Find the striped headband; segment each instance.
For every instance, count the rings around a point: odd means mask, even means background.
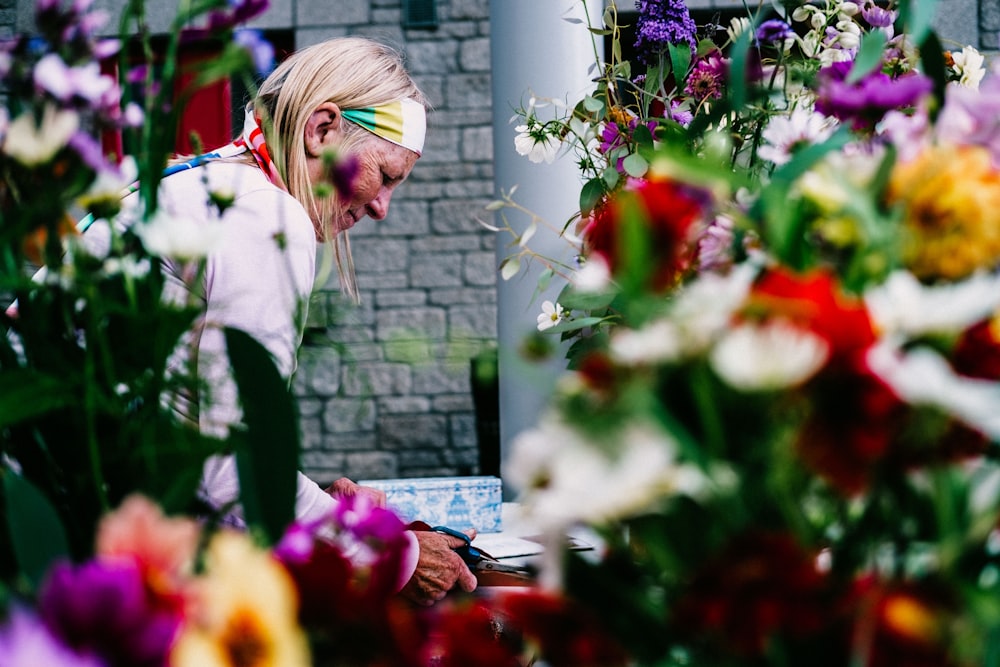
[[[424,105],[411,99],[402,99],[379,106],[360,109],[342,109],[344,118],[389,141],[413,151],[420,155],[423,148],[426,131],[426,118]]]

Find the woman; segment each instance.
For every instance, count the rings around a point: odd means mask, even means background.
[[[285,378],[293,373],[308,299],[314,282],[317,241],[332,244],[344,291],[357,299],[347,231],[365,216],[378,220],[385,218],[395,188],[408,176],[421,152],[425,128],[425,98],[404,69],[399,54],[381,44],[362,38],[341,38],[316,45],[293,54],[269,76],[248,108],[243,133],[233,144],[174,168],[159,186],[159,216],[205,226],[215,225],[221,237],[208,255],[204,273],[195,279],[187,275],[183,262],[167,262],[171,280],[168,299],[203,299],[205,321],[192,333],[189,348],[206,389],[196,397],[178,397],[178,409],[208,433],[223,436],[242,419],[226,356],[222,327],[234,327],[249,333],[268,348]],[[414,544],[402,594],[425,605],[441,598],[456,585],[470,592],[477,580],[453,550],[464,544],[460,539],[435,533],[412,533]],[[297,519],[308,520],[325,516],[336,501],[330,494],[378,493],[341,479],[326,492],[300,473],[296,506]],[[234,457],[213,458],[206,465],[202,485],[203,498],[217,508],[238,500],[238,483]],[[357,173],[343,198],[330,188],[330,155],[356,159]],[[142,235],[161,221],[136,227]]]

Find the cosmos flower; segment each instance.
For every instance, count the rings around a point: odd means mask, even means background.
[[[677,444],[670,435],[651,424],[629,423],[615,437],[616,447],[604,447],[559,418],[549,415],[538,426],[519,435],[514,441],[512,455],[503,473],[520,491],[525,510],[543,531],[565,528],[579,521],[601,523],[633,515],[647,508],[657,500],[680,494],[697,495],[707,490],[708,481],[704,473],[695,466],[676,461]]]
[[[888,111],[913,106],[932,90],[933,84],[928,78],[920,74],[913,73],[894,78],[880,71],[872,72],[856,83],[848,83],[846,79],[853,63],[844,61],[834,63],[820,70],[816,104],[816,111],[852,124],[856,129],[871,128],[882,119]]]
[[[519,133],[515,138],[515,148],[518,154],[525,156],[533,163],[552,163],[555,159],[561,146],[561,141],[547,132],[544,125],[534,121],[529,124],[518,125],[514,130]]]
[[[537,316],[537,330],[544,331],[555,326],[565,318],[565,313],[563,308],[560,304],[547,300],[542,303],[542,313]]]
[[[784,389],[797,386],[805,382],[824,366],[829,356],[829,345],[822,337],[783,321],[771,321],[761,324],[742,324],[731,328],[712,349],[709,358],[713,370],[732,387],[744,391],[764,391]]]
[[[790,114],[772,116],[762,133],[762,138],[765,143],[759,148],[758,155],[763,159],[768,160],[779,166],[791,160],[795,150],[822,142],[831,136],[836,126],[833,120],[811,109],[797,106]]]
[[[54,106],[46,105],[39,125],[30,111],[21,114],[9,123],[2,147],[3,152],[24,165],[30,167],[38,166],[49,161],[66,145],[79,127],[79,117],[75,112],[66,110],[57,110]]]

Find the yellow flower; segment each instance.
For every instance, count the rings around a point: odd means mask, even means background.
[[[988,152],[980,147],[938,147],[929,148],[914,160],[896,165],[891,176],[888,195],[889,202],[901,206],[904,223],[909,233],[903,249],[903,263],[916,275],[923,279],[941,278],[955,280],[968,276],[979,269],[992,268],[1000,261],[1000,173],[992,166]]]
[[[266,552],[256,548],[245,535],[224,531],[214,537],[206,555],[206,574],[195,582],[195,607],[171,653],[170,667],[309,667],[310,659],[306,637],[297,623],[297,598],[294,584],[286,570]]]

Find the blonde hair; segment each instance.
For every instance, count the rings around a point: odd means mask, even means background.
[[[427,106],[427,100],[406,70],[401,52],[383,43],[360,37],[347,37],[333,39],[299,50],[286,59],[261,85],[253,102],[254,113],[259,117],[271,155],[290,193],[302,204],[313,220],[319,238],[331,244],[343,291],[355,301],[359,301],[348,232],[333,233],[332,214],[339,208],[336,193],[326,198],[317,198],[306,169],[305,127],[312,113],[322,103],[332,102],[342,109],[357,109],[375,106],[406,98],[412,99]],[[364,143],[378,138],[352,122],[345,122],[343,150],[348,153],[358,152]]]

